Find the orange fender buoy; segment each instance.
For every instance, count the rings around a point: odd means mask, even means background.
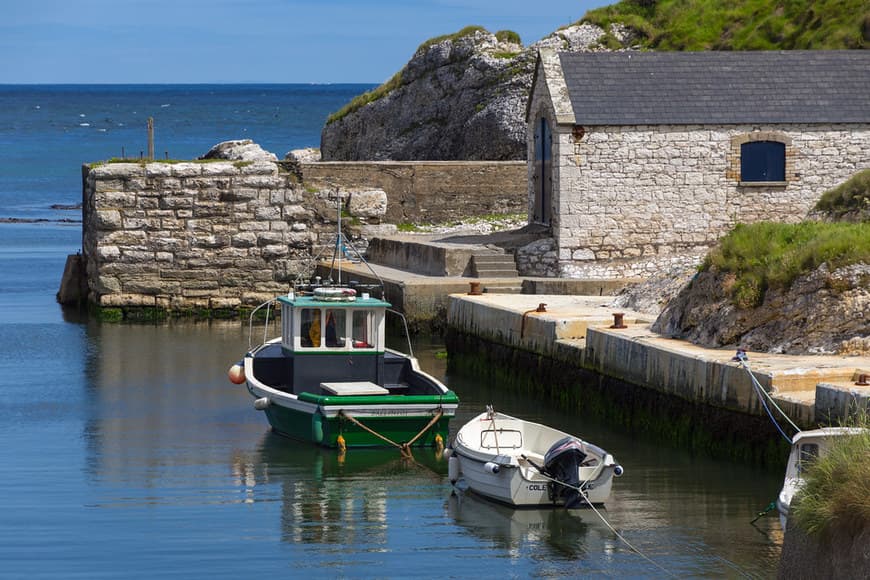
[[[229,368],[228,372],[228,376],[230,381],[235,384],[243,384],[246,380],[244,368],[243,363],[236,363]]]

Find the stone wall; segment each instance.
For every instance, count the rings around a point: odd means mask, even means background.
[[[794,125],[771,126],[762,131],[753,126],[699,126],[559,127],[554,133],[554,157],[560,173],[555,174],[554,214],[560,216],[553,225],[558,249],[560,275],[571,277],[648,276],[675,264],[691,265],[736,224],[763,221],[795,222],[804,218],[824,191],[841,183],[858,171],[870,165],[870,126]],[[786,180],[781,183],[749,183],[740,181],[739,144],[760,137],[776,139],[786,144]]]
[[[331,257],[340,198],[343,217],[342,227],[357,250],[364,252],[371,238],[395,233],[396,227],[387,221],[442,221],[489,213],[523,212],[525,207],[525,166],[523,162],[291,163],[267,161],[211,161],[176,163],[114,163],[83,167],[83,256],[86,267],[88,301],[104,307],[149,307],[173,311],[231,309],[259,304],[288,288],[289,282],[312,265],[311,257]]]
[[[477,215],[526,212],[526,165],[524,161],[427,161],[405,162],[381,161],[362,161],[358,162],[317,162],[300,164],[302,176],[306,184],[314,187],[351,188],[369,187],[381,189],[387,193],[388,201],[385,219],[391,223],[434,223],[458,220]]]
[[[351,238],[360,240],[392,230],[381,222],[387,203],[383,192],[362,190],[337,192],[303,187],[297,176],[273,162],[241,162],[221,161],[174,163],[113,163],[84,168],[83,254],[86,265],[89,301],[104,307],[150,307],[173,311],[228,309],[256,305],[287,289],[288,283],[309,265],[311,256],[323,251],[325,256],[331,256],[339,198],[349,216],[347,227]]]

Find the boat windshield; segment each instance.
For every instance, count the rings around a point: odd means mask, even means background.
[[[800,450],[798,462],[798,474],[805,470],[818,458],[819,452],[819,445],[816,443],[804,443],[800,445]]]
[[[304,349],[375,349],[378,345],[379,331],[383,316],[373,309],[340,307],[306,307],[298,309],[299,328],[298,332],[299,346]]]

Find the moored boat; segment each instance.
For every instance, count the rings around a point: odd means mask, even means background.
[[[613,477],[621,475],[623,470],[609,453],[592,444],[553,428],[517,418],[488,409],[460,428],[453,442],[449,462],[449,475],[451,482],[460,489],[467,489],[481,496],[513,506],[561,506],[572,508],[603,504],[610,498]]]
[[[293,291],[274,300],[280,306],[282,334],[251,349],[245,354],[241,369],[235,369],[235,382],[244,382],[253,397],[255,408],[264,412],[274,430],[283,435],[329,447],[416,446],[436,446],[447,441],[449,421],[455,414],[459,398],[438,380],[421,370],[414,356],[385,347],[385,316],[390,304],[367,293],[358,296],[354,288],[327,285],[306,288],[302,295]]]
[[[780,516],[780,521],[784,531],[787,527],[787,522],[792,502],[795,496],[804,485],[804,474],[807,468],[820,457],[826,456],[833,440],[839,437],[856,435],[862,433],[864,429],[852,427],[828,427],[813,430],[799,431],[792,439],[792,445],[787,465],[783,486],[776,500],[776,506]]]

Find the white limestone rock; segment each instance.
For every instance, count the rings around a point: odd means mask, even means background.
[[[265,161],[276,162],[278,157],[274,154],[263,150],[259,145],[248,139],[243,140],[232,140],[219,143],[213,147],[204,155],[198,159],[221,159],[237,161]]]
[[[348,204],[348,210],[351,216],[357,217],[374,218],[381,218],[386,214],[388,198],[386,192],[380,189],[374,189],[375,190],[357,191],[351,192]]]

